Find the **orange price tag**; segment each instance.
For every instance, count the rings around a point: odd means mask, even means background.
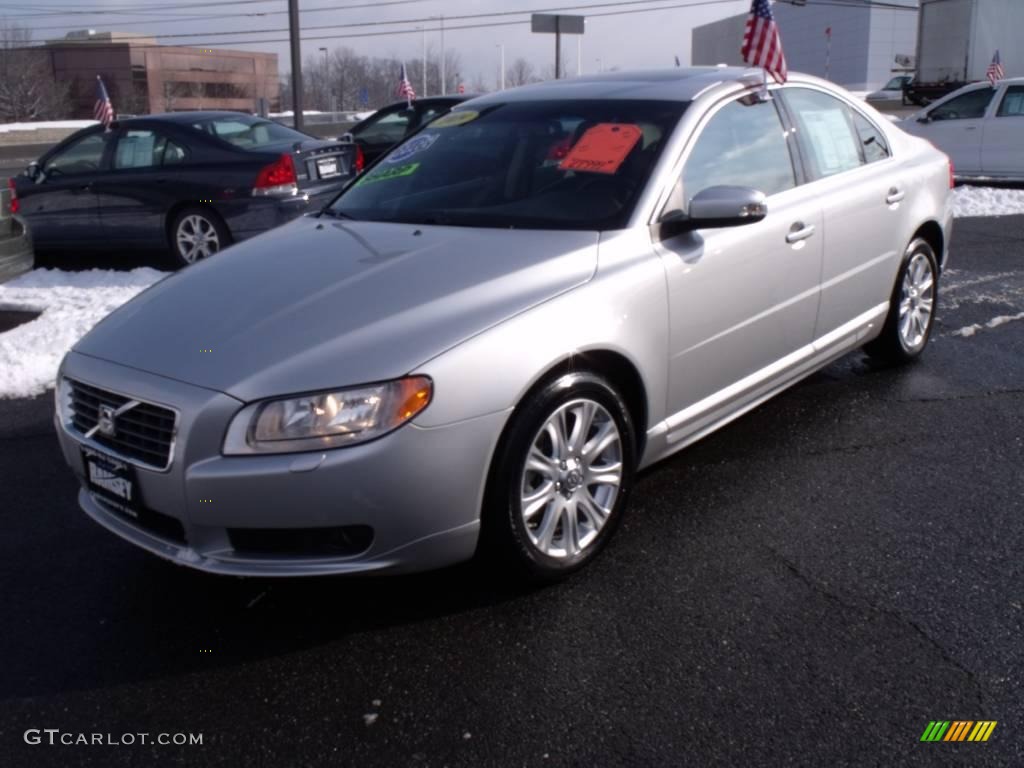
[[[601,123],[587,130],[558,167],[564,170],[612,174],[616,173],[630,152],[642,137],[642,130],[635,124]]]

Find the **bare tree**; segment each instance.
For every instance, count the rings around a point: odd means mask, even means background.
[[[519,57],[513,61],[507,70],[506,75],[506,83],[508,87],[515,87],[524,85],[538,81],[533,65],[526,58]]]
[[[58,85],[55,81],[48,51],[31,47],[31,30],[14,23],[0,19],[0,119],[7,121],[21,121],[65,117],[69,109],[69,88],[67,84]]]

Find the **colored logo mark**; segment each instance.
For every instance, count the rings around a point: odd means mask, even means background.
[[[959,742],[966,741],[979,742],[988,741],[998,721],[930,721],[919,741],[926,742],[951,741]]]

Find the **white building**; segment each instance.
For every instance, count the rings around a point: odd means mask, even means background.
[[[806,5],[796,1],[777,0],[773,6],[773,13],[779,25],[789,69],[827,78],[852,90],[873,90],[888,81],[894,74],[912,70],[916,51],[918,16],[918,0],[886,0],[884,6],[856,0],[843,0],[845,4],[829,0],[806,0]],[[739,51],[748,14],[742,14],[694,28],[692,32],[692,65],[742,64]],[[829,27],[832,31],[830,52],[826,31]],[[892,8],[899,4],[906,8]]]

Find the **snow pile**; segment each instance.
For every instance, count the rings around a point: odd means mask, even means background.
[[[951,336],[960,336],[966,338],[973,336],[979,331],[986,329],[992,329],[1014,321],[1024,320],[1024,312],[1015,315],[1001,316],[994,318],[983,324],[974,324],[959,329],[950,333]]]
[[[953,190],[954,215],[958,217],[997,216],[1024,214],[1024,189],[1010,189],[986,187],[960,186]]]
[[[97,270],[71,272],[49,269],[38,269],[0,286],[0,309],[43,312],[37,319],[0,334],[0,398],[29,397],[41,394],[53,386],[60,360],[73,344],[101,319],[144,289],[169,274],[150,268],[141,268],[128,272]]]
[[[40,129],[60,129],[77,130],[99,124],[94,120],[66,120],[61,121],[20,122],[16,123],[0,124],[0,133],[4,133],[16,131],[30,131]]]

